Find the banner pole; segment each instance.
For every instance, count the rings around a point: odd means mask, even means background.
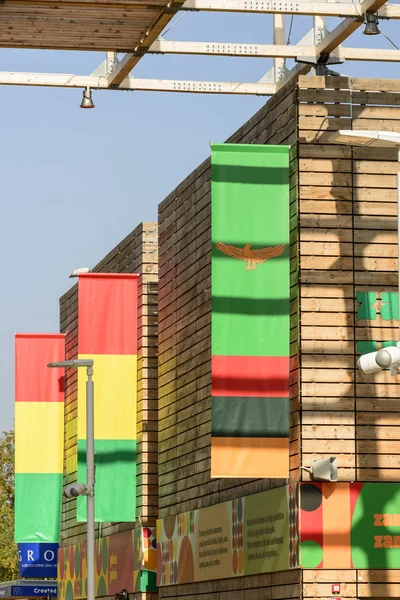
[[[95,600],[95,528],[94,505],[94,487],[95,483],[94,470],[94,393],[93,370],[93,366],[87,366],[86,400],[86,433],[87,447],[86,456],[87,484],[89,491],[87,498],[87,600]]]

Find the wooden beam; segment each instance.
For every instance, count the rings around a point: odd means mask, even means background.
[[[335,57],[346,60],[363,61],[390,62],[400,62],[400,50],[375,49],[353,48],[340,47],[331,53],[331,57]]]
[[[215,42],[192,42],[170,41],[161,39],[154,42],[150,48],[149,53],[174,54],[201,55],[232,56],[258,57],[263,58],[269,57],[272,58],[295,58],[299,56],[311,56],[315,54],[315,50],[313,46],[278,45],[272,44],[250,44]]]
[[[281,45],[281,46],[285,44],[285,27],[284,18],[285,18],[283,14],[273,14],[273,39],[274,45]],[[285,58],[275,57],[274,60],[274,79],[275,83],[284,76]]]
[[[238,56],[252,58],[295,58],[299,59],[306,58],[316,58],[315,46],[301,45],[248,44],[217,42],[189,42],[158,40],[150,46],[149,54],[168,54],[218,56],[234,57]],[[362,61],[400,62],[400,50],[350,48],[341,46],[331,53],[331,57],[347,60]]]
[[[314,41],[314,45],[317,45],[322,39],[324,37],[326,24],[326,18],[322,16],[314,16],[313,19]]]
[[[252,13],[275,14],[291,14],[317,16],[358,17],[363,14],[362,2],[355,3],[335,1],[334,2],[312,1],[303,0],[290,2],[277,2],[273,0],[266,0],[263,2],[253,3],[246,0],[229,0],[229,3],[224,0],[186,0],[181,10],[192,10],[216,12],[235,12]],[[388,5],[378,13],[382,16],[398,19],[400,18],[400,5]]]
[[[125,79],[117,89],[135,91],[150,91],[184,93],[226,94],[271,96],[276,92],[275,84],[237,82],[196,81],[192,80],[173,80],[143,79],[130,77]],[[104,78],[96,76],[77,76],[72,74],[26,73],[0,72],[0,85],[51,87],[70,88],[113,89],[107,86],[107,82]]]

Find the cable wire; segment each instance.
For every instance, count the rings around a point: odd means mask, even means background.
[[[398,50],[400,50],[400,49],[387,35],[383,32],[381,27],[380,26],[380,31],[385,38]]]
[[[291,15],[291,19],[289,29],[288,37],[287,41],[287,45],[290,45],[291,39],[291,35],[293,23],[294,15]]]
[[[175,21],[174,21],[168,29],[162,34],[163,36],[167,34],[185,15],[186,17],[187,12],[183,12],[181,16]]]

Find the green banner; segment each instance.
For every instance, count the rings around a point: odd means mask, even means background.
[[[288,477],[289,400],[290,284],[289,241],[289,147],[253,145],[222,144],[212,146],[212,410],[212,477]]]

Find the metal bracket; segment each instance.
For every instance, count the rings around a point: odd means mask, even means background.
[[[316,66],[321,65],[325,65],[342,64],[346,61],[337,57],[332,57],[328,54],[321,54],[317,57],[317,61],[314,57],[307,57],[295,58],[295,62],[299,63],[310,64]]]
[[[114,54],[114,60],[112,64],[112,68],[110,69],[109,61],[105,60],[89,75],[91,76],[100,78],[102,77],[107,78],[111,74],[114,69],[116,69],[120,62],[117,57],[117,53]],[[136,56],[138,55],[141,56],[146,53],[141,51],[137,53],[130,53]],[[129,79],[133,78],[133,76],[129,75]]]
[[[333,70],[329,69],[326,65],[320,64],[314,67],[311,71],[312,76],[313,75],[320,76],[334,76],[338,77],[341,76],[345,76],[345,75]]]
[[[107,54],[106,63],[106,67],[107,75],[109,75],[116,67],[119,61],[118,62],[118,57],[117,52],[112,52],[112,57]]]
[[[106,77],[108,76],[107,69],[107,60],[104,60],[91,74],[91,76],[102,77]]]
[[[285,66],[282,67],[278,69],[277,78],[277,82],[275,79],[275,68],[273,67],[267,71],[267,73],[257,82],[260,83],[268,83],[272,84],[276,83],[286,75],[289,71],[289,69]]]
[[[342,64],[346,61],[337,57],[332,57],[328,54],[320,54],[316,61],[314,57],[306,57],[296,58],[295,62],[304,64],[308,64],[313,65],[313,74],[320,76],[340,76],[341,74],[335,71],[330,70],[327,66],[328,65]]]

